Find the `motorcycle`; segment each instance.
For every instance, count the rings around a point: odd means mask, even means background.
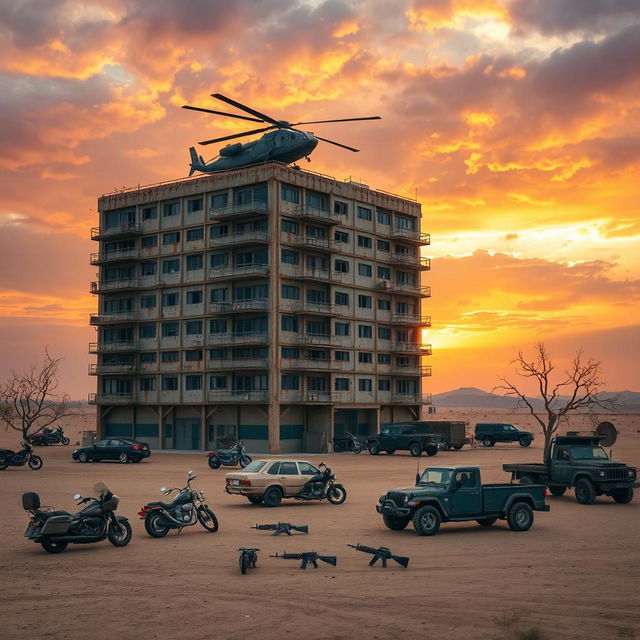
[[[322,462],[318,465],[320,468],[320,473],[315,475],[306,482],[301,491],[295,498],[301,500],[321,500],[325,498],[332,504],[341,504],[346,500],[347,494],[346,490],[343,485],[335,482],[335,474],[332,473],[331,469]]]
[[[64,434],[63,428],[59,426],[55,429],[45,428],[35,433],[29,437],[30,443],[35,446],[47,446],[59,444],[66,446],[70,444],[70,439],[66,436]]]
[[[39,470],[43,465],[42,458],[33,453],[33,449],[29,442],[25,441],[22,444],[22,448],[16,451],[5,449],[0,449],[0,470],[4,470],[9,466],[22,466],[26,464],[33,470]]]
[[[175,498],[170,503],[156,502],[151,502],[143,506],[138,514],[140,518],[144,520],[145,529],[151,537],[158,538],[165,537],[172,528],[180,531],[185,527],[193,526],[198,522],[208,531],[212,533],[218,531],[218,521],[213,511],[209,509],[204,500],[204,491],[191,488],[191,482],[197,478],[189,471],[186,487],[180,488],[170,488],[162,487],[161,491],[166,495],[170,495],[174,491],[178,492]]]
[[[358,454],[362,452],[363,448],[361,444],[355,436],[349,432],[345,436],[341,437],[337,436],[333,438],[333,450],[335,453],[344,452],[353,452],[354,454]]]
[[[55,510],[51,507],[42,507],[38,493],[32,492],[24,493],[22,497],[23,508],[32,515],[24,536],[41,545],[48,553],[62,553],[70,543],[80,544],[98,542],[108,538],[109,542],[116,547],[124,547],[131,541],[132,530],[127,518],[123,516],[116,516],[115,512],[120,499],[102,483],[97,483],[94,488],[95,497],[84,497],[79,494],[73,495],[78,505],[89,503],[74,515],[66,511]]]
[[[209,468],[216,469],[222,466],[236,466],[239,464],[241,468],[245,468],[253,459],[247,454],[242,441],[238,441],[234,446],[229,449],[224,449],[207,452]]]

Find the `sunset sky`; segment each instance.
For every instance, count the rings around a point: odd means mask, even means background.
[[[88,343],[96,336],[87,319],[97,302],[88,292],[96,270],[89,265],[91,227],[97,225],[97,196],[121,187],[180,178],[188,174],[188,148],[197,141],[251,128],[251,123],[182,110],[183,103],[230,111],[209,96],[218,91],[278,118],[291,121],[381,115],[382,121],[309,126],[318,134],[362,149],[356,154],[320,142],[307,168],[342,179],[352,178],[379,189],[419,198],[423,212],[423,231],[431,233],[432,270],[423,277],[434,293],[423,308],[434,320],[424,339],[433,345],[431,392],[466,386],[491,390],[518,349],[529,349],[542,339],[560,362],[578,348],[603,361],[608,390],[639,389],[640,330],[640,3],[636,0],[87,0],[13,0],[0,4],[0,377],[39,358],[47,343],[53,355],[65,357],[61,372],[62,388],[78,400],[95,389],[95,378],[87,377]],[[214,145],[201,148],[206,159],[215,156]]]

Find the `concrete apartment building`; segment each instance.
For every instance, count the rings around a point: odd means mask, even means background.
[[[148,441],[153,448],[212,449],[241,438],[251,452],[327,451],[333,437],[349,430],[361,436],[377,432],[380,423],[416,419],[425,400],[421,381],[431,370],[421,362],[430,349],[421,343],[421,328],[430,324],[420,303],[431,294],[421,282],[421,273],[430,266],[419,250],[430,238],[420,230],[421,212],[418,202],[277,163],[266,164],[107,195],[99,199],[100,226],[91,231],[100,248],[90,259],[99,271],[90,291],[98,296],[98,313],[90,316],[98,336],[89,351],[98,355],[89,372],[97,377],[97,393],[88,400],[98,408],[98,437],[125,436]]]

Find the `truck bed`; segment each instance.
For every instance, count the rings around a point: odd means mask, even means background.
[[[522,493],[532,496],[535,502],[544,502],[545,485],[529,485],[524,486],[508,483],[490,484],[482,485],[484,513],[495,513],[502,512],[511,494]]]
[[[548,471],[548,466],[542,463],[525,463],[521,464],[515,463],[510,463],[508,464],[503,464],[503,470],[507,472],[511,472],[515,471],[522,472],[530,472],[540,474],[546,474]]]

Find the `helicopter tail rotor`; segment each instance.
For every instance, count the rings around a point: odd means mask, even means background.
[[[190,167],[189,178],[195,171],[202,170],[205,166],[203,158],[197,154],[195,147],[190,147],[189,150],[191,162]]]

